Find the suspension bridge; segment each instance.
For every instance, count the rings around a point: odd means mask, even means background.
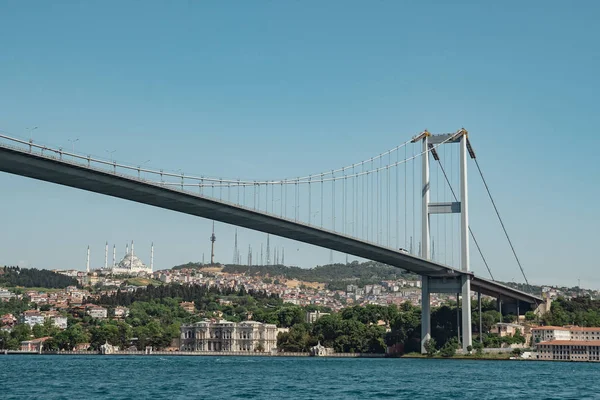
[[[496,207],[465,130],[461,129],[456,132],[433,135],[426,130],[389,150],[371,158],[339,168],[298,177],[270,180],[229,179],[185,174],[145,168],[67,151],[0,133],[0,171],[120,198],[234,225],[318,246],[346,254],[383,263],[418,274],[422,277],[422,345],[430,336],[430,293],[456,293],[462,312],[462,345],[464,349],[472,344],[471,293],[477,291],[479,308],[482,294],[496,297],[501,311],[519,314],[528,310],[536,310],[543,302],[541,297],[502,285],[494,280],[491,270],[469,224],[468,205],[467,164],[469,159],[473,159],[482,178],[523,276],[528,281]],[[470,241],[475,244],[490,278],[485,278],[470,271]]]

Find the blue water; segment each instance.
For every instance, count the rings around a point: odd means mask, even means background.
[[[261,399],[371,399],[388,398],[411,399],[584,399],[600,398],[600,364],[580,363],[407,359],[343,359],[321,358],[138,356],[0,356],[0,399],[223,399],[230,398]]]

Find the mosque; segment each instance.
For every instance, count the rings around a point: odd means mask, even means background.
[[[116,250],[113,245],[113,264],[111,268],[107,264],[107,260],[108,246],[105,250],[105,266],[101,271],[108,274],[123,275],[141,275],[152,274],[153,271],[154,248],[152,243],[151,250],[151,261],[150,266],[146,266],[139,257],[134,254],[134,244],[132,240],[131,249],[127,244],[125,255],[121,261],[117,264],[116,261]]]

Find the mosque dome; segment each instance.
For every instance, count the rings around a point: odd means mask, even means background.
[[[125,257],[119,262],[118,267],[120,269],[129,269],[133,270],[146,269],[146,267],[144,263],[136,256],[130,253],[129,253],[125,255]]]

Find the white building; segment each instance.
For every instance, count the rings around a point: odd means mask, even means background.
[[[237,352],[242,351],[257,352],[269,352],[277,347],[277,327],[273,324],[266,324],[254,321],[247,321],[236,323],[224,320],[214,321],[205,321],[189,325],[181,325],[181,351],[224,351]]]
[[[571,340],[571,334],[570,329],[565,327],[549,326],[539,326],[531,329],[532,337],[534,344],[542,342],[550,341],[555,340]]]
[[[313,323],[319,319],[321,317],[326,315],[330,315],[330,313],[321,312],[317,310],[318,311],[311,312],[307,312],[306,315],[306,322],[309,323]]]
[[[115,318],[126,318],[129,314],[129,309],[125,307],[121,306],[117,306],[114,310],[114,314]]]
[[[97,319],[107,318],[107,309],[103,307],[97,306],[92,306],[94,307],[89,307],[87,310],[87,314],[93,318],[99,318]]]
[[[45,318],[41,313],[36,310],[29,310],[24,312],[22,318],[22,322],[29,325],[31,327],[35,326],[36,325],[41,325],[45,322]]]
[[[59,316],[53,316],[55,317],[51,317],[52,323],[53,321],[54,326],[58,327],[58,328],[63,330],[67,328],[67,317]]]
[[[16,297],[16,295],[8,290],[3,288],[0,288],[0,301],[8,301],[12,298]]]

